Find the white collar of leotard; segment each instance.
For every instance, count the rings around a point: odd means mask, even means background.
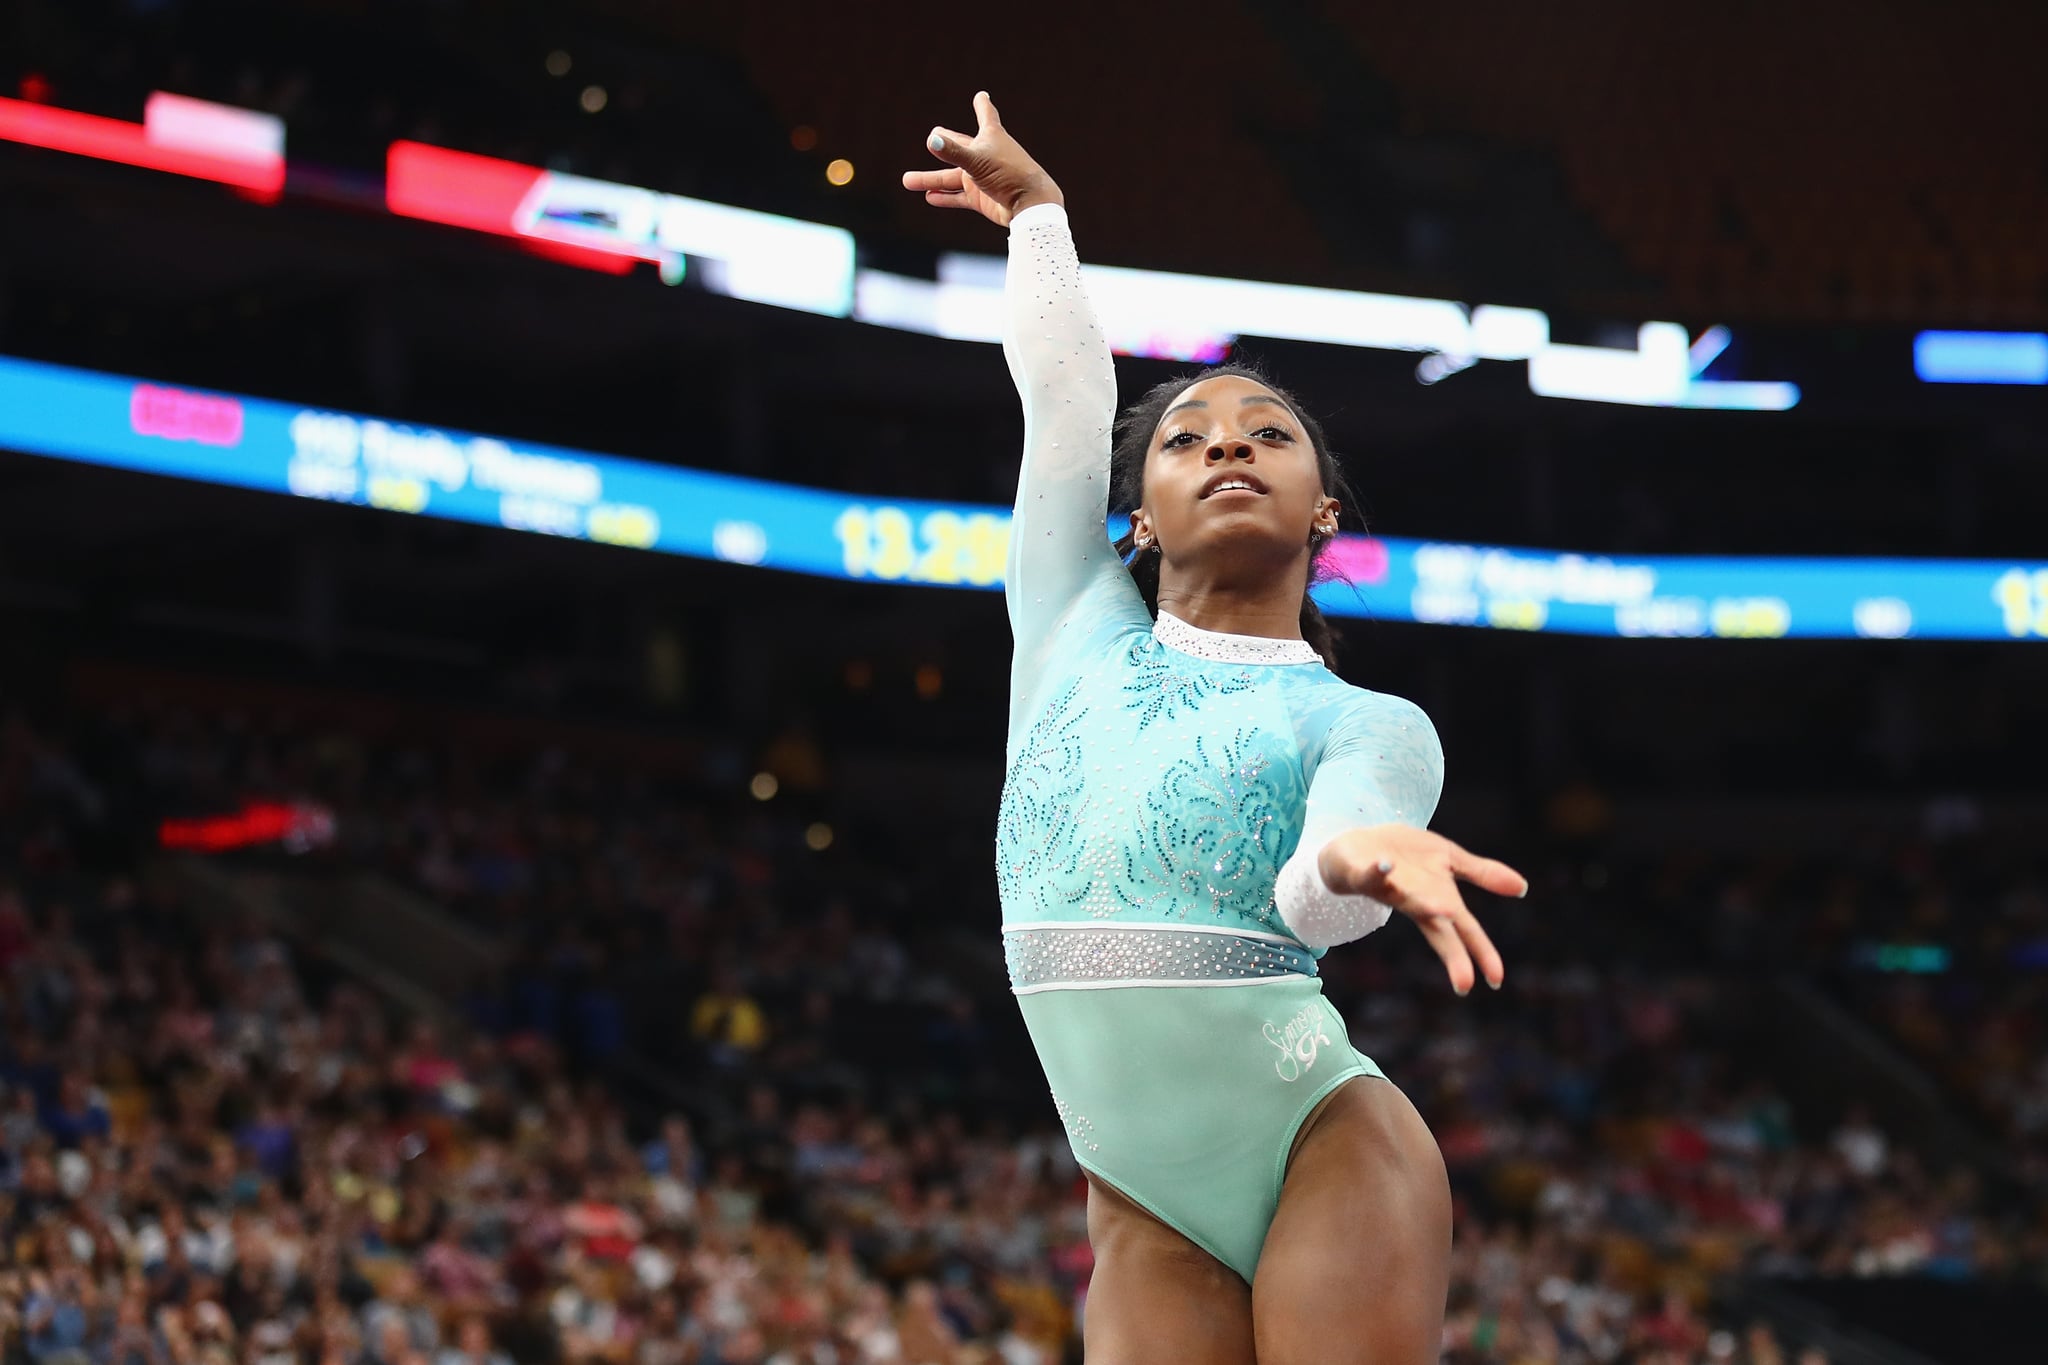
[[[1246,664],[1320,664],[1321,656],[1306,640],[1260,637],[1211,631],[1194,626],[1161,609],[1156,618],[1154,636],[1160,643],[1179,652],[1209,661]]]

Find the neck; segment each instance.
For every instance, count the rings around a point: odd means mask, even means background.
[[[1305,563],[1257,582],[1221,582],[1178,573],[1162,572],[1157,595],[1158,609],[1170,612],[1183,622],[1207,631],[1279,639],[1301,639],[1300,620],[1306,585]]]

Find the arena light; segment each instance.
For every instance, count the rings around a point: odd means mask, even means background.
[[[1466,306],[1454,301],[1086,265],[1082,271],[1108,340],[1118,354],[1208,363],[1221,358],[1241,336],[1425,353],[1416,377],[1432,385],[1481,360],[1528,361],[1530,389],[1540,396],[1633,405],[1764,411],[1783,411],[1799,402],[1798,386],[1780,381],[1707,380],[1697,377],[1728,345],[1727,328],[1709,328],[1695,344],[1677,323],[1644,323],[1635,349],[1560,344],[1550,341],[1550,319],[1542,310],[1494,305]],[[853,317],[867,323],[962,340],[1000,342],[1005,318],[1004,258],[951,252],[940,259],[937,282],[867,270],[859,272]]]
[[[155,146],[209,153],[266,167],[283,164],[285,153],[285,124],[277,116],[162,92],[153,92],[145,103],[144,131],[146,139]]]
[[[248,802],[237,812],[198,817],[166,819],[159,825],[158,842],[165,849],[207,853],[222,853],[274,844],[281,845],[289,852],[301,853],[333,843],[337,823],[333,811],[318,802]]]
[[[734,298],[954,339],[997,342],[1003,329],[1002,257],[954,254],[941,257],[936,281],[856,268],[854,239],[839,228],[402,140],[387,150],[386,204],[396,214],[514,239],[536,255],[615,275],[652,262],[667,283],[680,283],[693,259],[705,288]],[[1242,335],[1425,354],[1417,378],[1433,384],[1481,361],[1528,361],[1532,391],[1550,397],[1662,406],[1779,411],[1799,402],[1798,386],[1780,381],[1706,380],[1698,374],[1728,343],[1726,328],[1710,328],[1678,364],[1668,343],[1676,324],[1645,323],[1637,350],[1553,344],[1547,314],[1535,309],[1114,267],[1086,266],[1085,272],[1113,349],[1128,355],[1201,362],[1219,360]],[[158,93],[141,126],[16,100],[0,99],[0,138],[213,180],[274,200],[285,186],[284,124],[269,115]],[[552,54],[549,69],[568,71],[567,54]]]
[[[1005,319],[1003,256],[961,253],[942,254],[933,280],[855,267],[855,242],[841,229],[410,142],[397,142],[388,157],[387,200],[392,212],[524,240],[565,254],[563,258],[615,272],[645,259],[679,274],[685,256],[701,261],[700,282],[716,293],[950,339],[999,343]],[[1777,411],[1798,403],[1796,384],[1705,379],[1698,376],[1729,344],[1727,328],[1709,328],[1695,344],[1676,323],[1645,323],[1636,349],[1559,345],[1550,340],[1550,319],[1541,310],[1119,267],[1084,265],[1083,272],[1110,344],[1119,354],[1195,362],[1219,360],[1242,335],[1429,355],[1417,377],[1431,384],[1479,361],[1528,361],[1530,389],[1542,396],[1642,405]]]
[[[1796,405],[1801,397],[1798,385],[1782,381],[1721,381],[1696,379],[1689,382],[1673,407],[1742,411],[1784,411]]]
[[[139,124],[7,98],[0,98],[0,139],[72,154],[226,184],[266,201],[281,195],[286,177],[283,122],[270,115],[159,93],[149,99],[145,123]]]
[[[1671,406],[1682,398],[1691,379],[1687,333],[1676,324],[1652,322],[1639,327],[1636,350],[1578,345],[1551,345],[1529,358],[1529,385],[1540,396],[1641,405]]]
[[[1923,331],[1915,337],[1914,358],[1916,374],[1923,382],[1938,383],[2048,385],[2048,334],[1948,331]]]
[[[942,329],[941,311],[942,287],[938,282],[871,269],[862,269],[857,273],[854,317],[866,323],[933,336],[951,335]],[[996,336],[1001,335],[998,321]]]
[[[831,578],[993,590],[1002,582],[1011,530],[1008,508],[858,496],[158,383],[0,357],[0,448],[102,466]],[[1672,556],[1633,557],[1345,535],[1331,552],[1344,579],[1319,586],[1316,597],[1333,615],[1593,635],[1740,638],[2048,640],[2048,562]]]
[[[1696,377],[1727,345],[1726,328],[1710,328],[1699,343],[1689,343],[1685,329],[1675,323],[1653,322],[1640,326],[1636,349],[1549,344],[1529,357],[1529,385],[1539,396],[1630,405],[1754,411],[1782,411],[1798,404],[1800,393],[1797,385],[1780,381],[1707,380]]]
[[[854,305],[854,242],[843,229],[401,140],[391,145],[387,158],[386,204],[394,213],[522,240],[531,246],[552,248],[578,263],[616,273],[642,260],[659,265],[670,280],[680,278],[685,256],[702,261],[701,280],[707,288],[736,298],[832,316],[846,316]]]

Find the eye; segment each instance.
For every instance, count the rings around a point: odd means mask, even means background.
[[[1167,435],[1162,442],[1162,449],[1178,448],[1196,442],[1199,438],[1196,433],[1185,431],[1179,431]]]
[[[1291,432],[1275,425],[1268,425],[1250,433],[1255,437],[1280,442],[1291,442],[1294,438]]]

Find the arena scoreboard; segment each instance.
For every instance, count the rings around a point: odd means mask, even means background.
[[[840,579],[984,590],[1001,587],[1009,545],[1008,508],[867,497],[0,357],[0,446],[20,453],[280,494]],[[1907,558],[1632,556],[1355,535],[1340,538],[1331,555],[1338,576],[1315,591],[1331,615],[1498,629],[1632,637],[2048,640],[2048,562]]]

